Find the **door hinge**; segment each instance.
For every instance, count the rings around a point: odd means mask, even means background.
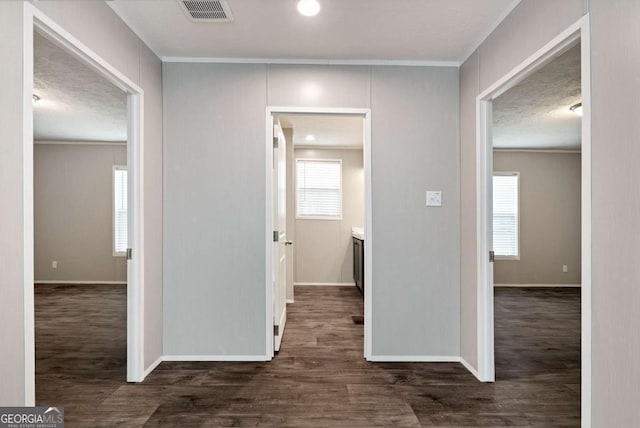
[[[489,251],[489,262],[494,262],[495,260],[495,255],[494,251],[490,250],[492,251]]]
[[[276,149],[279,147],[279,139],[276,137],[274,137],[273,140],[273,148]]]
[[[279,242],[279,231],[273,231],[273,242]]]
[[[274,325],[274,336],[279,336],[279,327],[278,325]]]
[[[127,248],[126,253],[126,259],[128,260],[132,260],[132,248]]]

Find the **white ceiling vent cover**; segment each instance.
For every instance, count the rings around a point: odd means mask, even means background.
[[[233,21],[233,16],[230,8],[226,1],[222,0],[177,0],[191,20],[197,22],[229,22]]]

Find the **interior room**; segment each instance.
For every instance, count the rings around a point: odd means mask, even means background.
[[[357,115],[282,114],[277,117],[287,143],[287,176],[286,183],[287,217],[286,239],[287,249],[286,286],[287,316],[303,316],[306,322],[311,321],[311,316],[317,316],[327,324],[322,330],[313,332],[319,343],[326,340],[344,320],[351,320],[356,327],[352,328],[354,339],[350,349],[363,351],[364,297],[363,285],[365,204],[364,197],[364,119]],[[328,315],[333,313],[337,314],[333,320]],[[284,335],[285,345],[289,334]]]
[[[556,55],[553,59],[493,101],[493,225],[495,320],[496,379],[536,378],[561,379],[565,386],[559,393],[563,402],[578,403],[580,395],[581,289],[581,163],[581,44],[577,42]]]
[[[640,2],[617,0],[434,0],[395,2],[379,0],[147,0],[45,1],[0,1],[0,245],[0,420],[29,413],[62,418],[71,426],[408,426],[637,427],[640,371],[639,301],[640,201],[640,126],[640,78]],[[322,157],[341,160],[343,177],[352,157],[362,161],[364,218],[316,221],[280,215],[284,207],[295,213],[296,198],[279,195],[294,174],[295,158],[310,159],[317,148],[291,146],[289,153],[277,152],[282,141],[295,140],[295,123],[274,128],[274,116],[336,114],[361,117],[363,149],[333,149]],[[500,180],[512,189],[518,184],[518,237],[501,243],[517,252],[508,260],[496,259],[493,185]],[[96,93],[82,90],[91,79],[55,49],[56,45],[103,78]],[[116,248],[115,219],[124,214],[124,165],[127,177],[127,245]],[[67,99],[59,86],[83,101],[95,115],[53,105]],[[567,64],[581,64],[580,76],[562,66],[551,72],[553,86],[531,73]],[[503,231],[513,226],[515,202],[499,207]],[[319,241],[339,236],[340,248],[326,251]],[[557,99],[528,114],[535,101]],[[335,292],[319,310],[311,302]],[[527,103],[523,92],[529,84],[535,88]]]
[[[124,92],[100,76],[62,47],[36,32],[34,36],[33,152],[34,162],[34,274],[36,385],[36,400],[44,402],[55,400],[61,388],[67,388],[75,393],[94,398],[98,391],[77,388],[96,378],[122,382],[126,377],[127,242],[127,100]]]

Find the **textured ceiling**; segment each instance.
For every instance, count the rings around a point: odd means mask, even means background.
[[[334,147],[363,147],[363,118],[358,116],[294,114],[296,115],[279,115],[280,122],[283,128],[293,128],[293,143],[295,147],[316,146],[320,146],[329,148]],[[315,141],[307,141],[306,138],[309,134],[315,137]]]
[[[568,109],[573,105],[581,101],[581,66],[580,45],[576,45],[500,96],[493,103],[493,144],[495,148],[570,149],[577,149],[581,147],[581,118]]]
[[[126,94],[68,53],[37,33],[34,36],[35,55],[34,60],[34,93],[41,98],[34,106],[34,140],[89,141],[127,141],[127,101]]]
[[[199,23],[190,21],[176,0],[117,0],[107,2],[159,57],[211,57],[362,60],[463,61],[519,1],[513,0],[321,0],[321,12],[314,18],[303,17],[296,11],[296,0],[227,0],[235,20],[227,23]]]

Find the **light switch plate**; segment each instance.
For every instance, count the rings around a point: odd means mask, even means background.
[[[426,206],[434,207],[438,207],[442,206],[442,192],[440,191],[427,191],[426,194]]]

